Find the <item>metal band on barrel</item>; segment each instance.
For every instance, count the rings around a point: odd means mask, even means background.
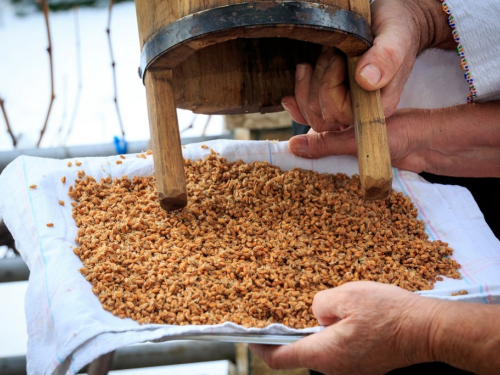
[[[144,80],[144,74],[150,65],[159,57],[166,52],[187,41],[196,39],[202,36],[219,32],[230,29],[260,26],[294,26],[311,28],[321,30],[326,30],[351,34],[371,46],[374,37],[369,24],[359,15],[338,7],[315,3],[294,1],[287,2],[262,1],[231,5],[209,9],[186,16],[160,29],[147,40],[142,49],[139,71],[139,76]]]

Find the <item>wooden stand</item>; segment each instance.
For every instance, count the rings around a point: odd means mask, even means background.
[[[359,57],[348,59],[349,78],[352,104],[354,115],[354,126],[356,138],[361,185],[364,191],[364,197],[368,200],[384,199],[388,197],[391,189],[393,175],[387,137],[386,123],[381,103],[380,90],[369,92],[363,89],[357,84],[354,78],[354,73]]]
[[[187,198],[184,166],[177,117],[172,80],[172,70],[163,70],[161,71],[151,71],[147,72],[145,80],[152,147],[153,147],[153,158],[155,166],[155,172],[156,184],[161,207],[168,211],[179,209],[185,207],[187,203]]]
[[[135,0],[142,51],[140,73],[146,86],[157,187],[163,209],[172,210],[184,207],[187,201],[183,162],[175,107],[191,110],[196,113],[215,114],[268,113],[283,110],[280,99],[294,93],[295,66],[302,62],[315,63],[323,46],[337,47],[348,56],[351,77],[359,56],[370,47],[373,37],[369,23],[370,17],[369,0],[310,0],[296,1],[266,0],[242,2],[238,0]],[[380,199],[388,196],[392,179],[385,124],[379,93],[366,93],[351,79],[351,88],[355,119],[361,181],[367,199]]]
[[[361,185],[364,191],[364,197],[368,200],[384,199],[388,197],[391,189],[393,176],[387,136],[387,129],[379,90],[369,92],[361,88],[355,81],[355,70],[360,57],[348,57],[348,71],[351,94],[351,98],[354,115],[354,123],[356,138]],[[351,8],[371,23],[370,7],[368,1],[363,2],[350,0]]]

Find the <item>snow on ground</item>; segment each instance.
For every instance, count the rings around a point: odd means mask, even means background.
[[[22,281],[5,284],[0,282],[0,357],[18,356],[26,354],[27,342],[28,337],[26,330],[26,325],[24,315],[24,298],[28,285],[28,281]]]
[[[105,31],[108,17],[107,8],[80,8],[76,13],[72,10],[49,13],[53,51],[56,96],[46,134],[42,142],[42,147],[60,146],[68,129],[74,108],[79,79],[76,41],[77,29],[80,36],[82,90],[73,130],[65,145],[73,145],[110,143],[115,135],[121,134],[113,100],[114,96],[110,53]],[[46,116],[50,95],[49,61],[46,49],[48,45],[43,13],[38,12],[22,17],[15,16],[12,7],[4,0],[0,0],[0,95],[5,101],[5,105],[13,131],[21,135],[20,148],[31,148],[35,146]],[[140,55],[140,50],[134,2],[115,4],[112,15],[111,34],[116,65],[118,99],[127,141],[147,140],[149,135],[145,90],[137,72]],[[0,151],[11,150],[13,146],[5,128],[4,120],[0,113]],[[197,116],[194,128],[181,134],[187,136],[201,135],[207,116]],[[179,128],[184,129],[192,122],[194,115],[187,111],[179,111]],[[212,120],[207,134],[220,134],[222,130],[222,118],[218,116]]]
[[[78,84],[77,53],[75,38],[75,23],[79,24],[82,66],[82,92],[73,130],[65,145],[77,145],[111,143],[114,136],[120,134],[119,125],[115,111],[111,63],[105,30],[108,16],[107,9],[81,8],[76,15],[72,10],[50,14],[50,19],[53,50],[56,96],[46,134],[41,147],[60,147],[68,128],[74,107]],[[20,139],[20,148],[27,149],[35,146],[46,115],[50,94],[49,63],[47,51],[47,36],[43,17],[40,12],[21,17],[15,16],[12,7],[4,0],[0,0],[0,95],[5,101],[5,105],[13,131]],[[149,140],[149,133],[145,91],[137,72],[140,54],[135,9],[133,2],[116,4],[113,10],[111,31],[118,83],[118,99],[127,141]],[[24,318],[24,297],[28,282],[0,284],[0,357],[26,354],[27,333]],[[148,370],[132,370],[112,372],[111,374],[155,374],[159,373],[186,374],[227,374],[227,362],[220,361],[206,364],[160,367]],[[14,149],[6,129],[3,116],[0,112],[0,152]],[[197,116],[193,129],[183,132],[183,136],[200,136],[207,116]],[[179,110],[179,126],[181,130],[187,127],[194,119],[193,113]],[[220,117],[214,117],[206,135],[222,133],[222,121]],[[4,255],[6,249],[2,248],[0,255]]]

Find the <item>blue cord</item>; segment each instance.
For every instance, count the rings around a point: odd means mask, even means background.
[[[126,154],[127,152],[128,145],[125,139],[123,138],[120,139],[118,136],[114,136],[114,142],[117,154]]]

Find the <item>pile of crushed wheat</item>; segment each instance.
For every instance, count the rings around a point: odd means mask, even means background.
[[[299,170],[284,171],[263,161],[247,164],[240,162],[229,163],[213,154],[205,160],[187,161],[185,167],[189,202],[184,210],[168,213],[161,209],[156,194],[154,177],[147,177],[96,180],[90,177],[77,181],[70,191],[73,202],[73,216],[79,229],[75,251],[83,263],[82,273],[92,285],[104,308],[122,318],[129,317],[143,323],[179,324],[214,324],[230,321],[249,327],[261,327],[278,322],[297,329],[317,325],[310,307],[316,292],[355,280],[370,280],[397,285],[411,291],[431,289],[439,274],[459,279],[458,264],[448,257],[453,252],[444,242],[427,240],[423,223],[417,219],[417,210],[407,197],[393,192],[386,201],[363,202],[358,178]]]

